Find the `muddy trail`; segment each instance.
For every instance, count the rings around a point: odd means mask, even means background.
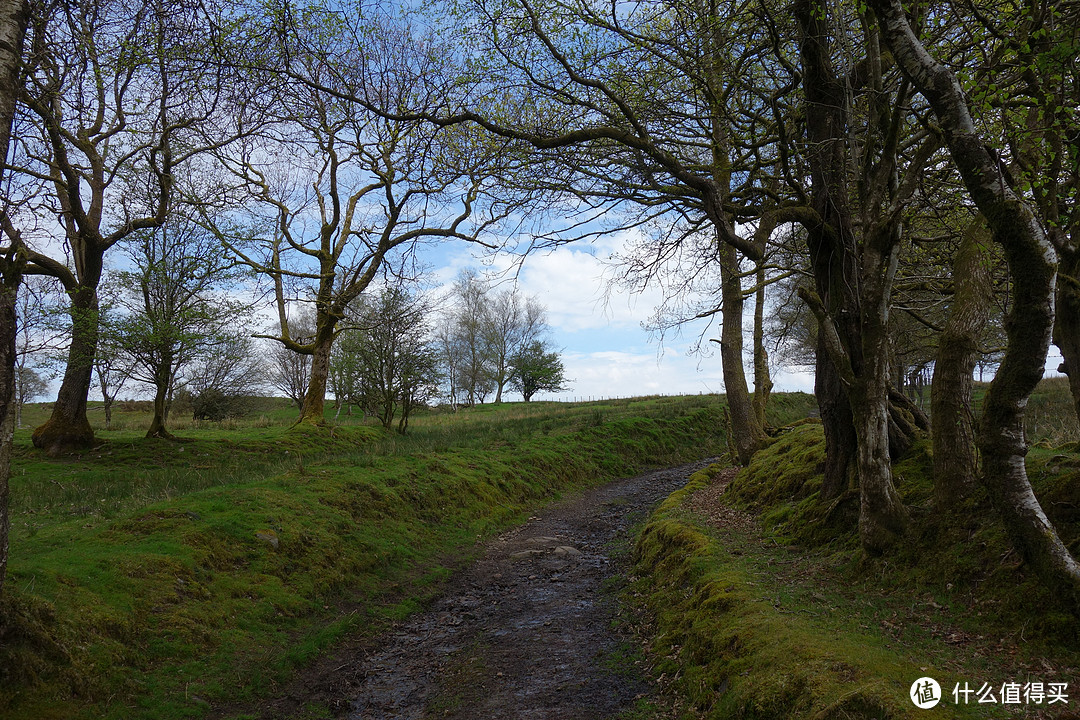
[[[288,701],[263,707],[264,717],[282,717],[311,700],[319,700],[350,720],[419,720],[429,718],[455,718],[473,720],[583,720],[620,717],[653,691],[625,655],[628,639],[616,627],[618,603],[611,587],[618,587],[628,571],[627,548],[635,528],[656,504],[687,481],[688,476],[710,460],[619,480],[548,506],[523,525],[491,541],[482,556],[448,581],[443,592],[430,606],[348,657],[335,659],[334,675],[292,690]]]
[[[651,689],[619,652],[623,639],[613,627],[617,601],[604,586],[626,573],[626,556],[615,549],[631,540],[630,533],[654,505],[686,482],[689,475],[707,462],[622,479],[550,506],[524,525],[494,540],[480,560],[451,580],[443,596],[384,639],[383,648],[364,659],[364,676],[350,701],[349,720],[417,720],[437,717],[476,720],[610,718],[631,707]]]

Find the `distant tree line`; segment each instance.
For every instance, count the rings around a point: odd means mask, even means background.
[[[181,408],[196,420],[218,421],[247,414],[251,399],[269,392],[290,398],[300,411],[310,383],[311,358],[273,340],[252,338],[252,301],[238,302],[247,273],[235,265],[226,269],[215,240],[194,226],[141,235],[128,245],[130,269],[111,272],[104,282],[98,317],[100,338],[93,365],[107,430],[118,394],[150,390],[154,401],[148,437],[172,437],[167,428],[169,414]],[[523,300],[517,288],[494,292],[473,272],[463,274],[437,312],[430,298],[397,284],[359,295],[347,308],[331,353],[328,386],[338,414],[356,409],[403,433],[412,410],[445,401],[455,408],[492,399],[501,402],[503,388],[519,392],[527,402],[538,393],[563,391],[565,380],[560,355],[551,347],[545,310],[534,297]],[[17,402],[19,406],[47,393],[51,369],[62,355],[66,333],[61,294],[36,280],[20,293]],[[302,341],[314,334],[314,319],[302,304],[289,324],[291,336]],[[432,317],[451,330],[449,335],[438,335]],[[469,377],[467,389],[454,379]]]

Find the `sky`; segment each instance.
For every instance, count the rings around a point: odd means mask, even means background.
[[[537,400],[566,400],[724,392],[724,386],[718,352],[705,357],[691,352],[707,325],[703,320],[686,326],[676,338],[670,335],[661,342],[641,326],[664,300],[662,291],[654,286],[638,293],[611,284],[615,268],[610,258],[634,240],[627,232],[590,243],[583,241],[562,246],[552,251],[537,251],[525,258],[518,270],[510,256],[487,256],[479,248],[463,243],[433,249],[425,260],[434,266],[435,283],[448,287],[462,269],[470,268],[508,285],[516,280],[522,293],[536,297],[546,306],[552,344],[560,350],[571,389],[561,393],[536,395]],[[813,391],[813,375],[796,369],[775,368],[773,374],[776,391]],[[718,337],[719,327],[714,325],[707,337]]]

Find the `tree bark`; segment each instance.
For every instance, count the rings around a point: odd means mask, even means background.
[[[973,373],[979,354],[979,341],[989,317],[991,280],[983,248],[991,240],[989,230],[982,218],[976,218],[965,232],[953,262],[954,293],[948,319],[939,341],[931,387],[931,413],[934,419],[931,430],[934,464],[935,499],[938,512],[949,511],[970,494],[978,478],[975,419],[972,410]]]
[[[748,465],[753,455],[765,441],[764,431],[755,414],[748,390],[743,362],[743,316],[744,302],[738,263],[738,252],[733,245],[721,242],[718,247],[721,275],[722,309],[721,356],[726,398],[731,417],[731,430],[740,465]]]
[[[70,315],[72,320],[72,337],[67,356],[67,363],[64,376],[52,414],[47,422],[33,431],[32,440],[35,447],[45,450],[52,457],[84,449],[93,445],[95,437],[87,417],[87,400],[92,379],[94,353],[97,347],[99,324],[96,286],[100,273],[100,268],[94,275],[94,285],[82,285],[71,293]]]
[[[940,124],[948,149],[976,206],[985,217],[995,240],[1003,247],[1012,279],[1013,303],[1006,321],[1007,349],[987,394],[979,432],[979,445],[983,459],[983,481],[1016,548],[1050,586],[1071,594],[1074,603],[1080,602],[1080,567],[1049,522],[1032,490],[1025,468],[1027,445],[1023,425],[1026,403],[1042,376],[1054,319],[1056,259],[1052,246],[1029,205],[1013,191],[1000,163],[977,131],[961,87],[952,72],[931,57],[911,29],[900,0],[870,0],[884,38],[902,72],[928,100]]]
[[[314,342],[308,385],[301,406],[300,416],[296,424],[308,424],[320,426],[325,424],[324,410],[326,389],[329,375],[330,359],[335,333],[336,321],[324,321],[319,326]]]
[[[759,426],[763,430],[767,425],[765,412],[773,386],[770,375],[768,360],[768,354],[765,348],[764,312],[766,280],[764,262],[758,262],[756,273],[755,312],[754,318],[753,341],[754,379],[755,390],[753,398],[753,412]]]
[[[894,546],[907,529],[908,515],[895,488],[891,471],[891,440],[890,373],[889,312],[893,282],[898,260],[899,229],[895,224],[887,223],[878,227],[864,240],[861,277],[861,353],[863,362],[849,387],[852,393],[858,448],[860,495],[859,532],[863,547],[874,554]]]
[[[16,399],[15,391],[16,325],[16,295],[21,276],[21,270],[18,259],[13,257],[5,257],[0,260],[2,271],[0,287],[0,594],[2,594],[9,551],[9,492],[10,466],[12,457]]]
[[[10,250],[0,256],[0,595],[3,591],[9,550],[9,484],[14,428],[16,340],[16,307],[17,293],[26,259],[21,253],[21,239],[9,236]],[[25,0],[0,0],[0,157],[7,158],[19,88],[19,70],[22,59],[24,39],[30,16],[29,5]],[[6,174],[0,162],[0,186],[6,179]],[[0,212],[6,212],[6,208],[0,208]]]
[[[858,332],[859,306],[853,290],[856,286],[855,243],[849,201],[850,193],[845,180],[846,154],[844,109],[846,104],[844,88],[833,72],[824,11],[815,0],[796,0],[794,11],[801,30],[800,45],[806,103],[807,154],[811,172],[811,204],[819,219],[818,223],[807,226],[807,240],[816,289],[826,312],[833,320],[845,346],[857,350],[861,343]],[[852,485],[858,445],[847,388],[841,380],[839,371],[820,334],[816,356],[815,388],[826,442],[826,462],[821,497],[827,501],[843,494]],[[862,359],[854,355],[850,360],[856,368]]]
[[[1080,422],[1080,247],[1069,247],[1060,252],[1059,274],[1056,301],[1056,313],[1053,339],[1062,354],[1063,361],[1058,369],[1067,376],[1078,422]]]

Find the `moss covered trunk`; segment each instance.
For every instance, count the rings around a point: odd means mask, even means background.
[[[989,230],[982,218],[978,218],[966,229],[953,262],[954,293],[947,322],[939,340],[931,386],[932,439],[936,504],[939,511],[948,511],[971,492],[978,478],[978,462],[975,421],[972,408],[973,373],[979,354],[979,341],[988,319],[992,288],[984,247],[990,240]]]
[[[94,279],[93,285],[83,284],[70,293],[71,300],[70,313],[72,324],[72,335],[67,357],[66,369],[53,411],[48,421],[33,432],[32,439],[34,445],[54,456],[84,449],[94,444],[95,436],[87,417],[87,402],[93,371],[93,361],[97,347],[99,326],[97,284],[101,269],[91,275]]]
[[[330,359],[335,333],[336,322],[324,322],[319,325],[314,341],[308,385],[301,406],[301,412],[297,423],[320,425],[325,423],[324,413],[326,389],[329,375]]]
[[[1024,417],[1028,400],[1042,376],[1054,322],[1057,258],[1042,225],[1024,200],[1014,193],[998,159],[976,129],[964,93],[952,72],[929,55],[911,28],[900,0],[871,0],[870,4],[899,68],[928,100],[938,120],[952,158],[974,202],[987,221],[995,241],[1003,247],[1012,280],[1013,302],[1005,325],[1008,341],[1005,354],[987,394],[978,436],[983,460],[983,481],[1019,553],[1036,568],[1047,584],[1073,596],[1074,603],[1080,603],[1080,567],[1051,525],[1034,494],[1026,473],[1025,458],[1028,448],[1024,432]]]
[[[858,445],[857,460],[860,495],[859,530],[861,545],[870,553],[880,553],[895,545],[905,532],[909,518],[893,482],[890,448],[890,391],[888,319],[888,309],[896,258],[895,250],[881,257],[868,250],[870,265],[863,272],[863,287],[866,294],[863,299],[864,315],[862,334],[863,361],[855,381],[850,383]]]
[[[720,243],[718,248],[721,270],[722,306],[721,356],[726,398],[730,414],[732,435],[740,464],[747,465],[754,453],[764,443],[765,435],[750,399],[743,362],[743,318],[744,302],[739,270],[738,251],[730,244]]]

